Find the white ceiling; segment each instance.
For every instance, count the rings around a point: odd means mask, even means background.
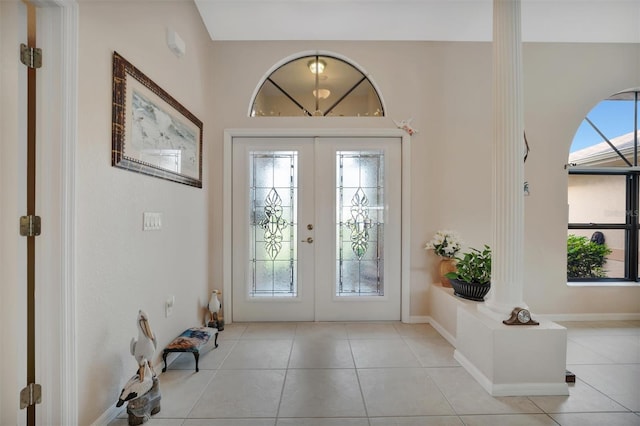
[[[492,37],[492,0],[194,0],[212,40],[391,40],[490,41]],[[605,42],[640,43],[640,0],[522,0],[522,41],[557,42]]]

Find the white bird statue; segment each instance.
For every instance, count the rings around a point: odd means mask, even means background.
[[[207,309],[210,313],[211,317],[210,323],[214,323],[217,327],[218,318],[218,314],[221,308],[221,303],[218,298],[218,294],[220,294],[219,290],[213,290],[212,294],[208,303]]]
[[[155,373],[151,364],[157,345],[156,338],[150,327],[147,314],[143,311],[139,309],[137,324],[138,322],[138,339],[132,338],[130,345],[130,350],[139,366],[138,374],[139,376],[139,381],[142,382],[146,379],[145,374],[146,370],[144,366],[148,366],[150,371],[152,372],[155,377]]]
[[[118,407],[122,406],[126,402],[141,397],[151,390],[153,383],[153,377],[148,362],[142,367],[143,373],[142,377],[139,372],[132,376],[122,389],[119,399],[116,405]]]

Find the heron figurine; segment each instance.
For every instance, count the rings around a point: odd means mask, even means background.
[[[138,325],[138,338],[132,338],[130,345],[130,350],[135,359],[139,367],[138,371],[139,381],[142,382],[145,380],[145,375],[147,370],[144,366],[148,366],[148,370],[155,376],[155,373],[151,364],[157,345],[156,338],[150,327],[147,314],[143,311],[139,310],[137,323]]]
[[[220,290],[213,290],[210,299],[208,303],[207,308],[210,314],[210,320],[208,324],[210,328],[211,327],[215,328],[219,328],[219,323],[218,314],[221,308],[221,303],[218,298],[218,294],[220,294]]]

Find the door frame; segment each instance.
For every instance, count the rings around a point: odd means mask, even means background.
[[[309,138],[320,137],[397,137],[401,139],[401,156],[402,170],[401,183],[402,187],[401,240],[401,265],[400,269],[401,279],[401,322],[410,322],[410,254],[411,232],[410,220],[411,204],[410,169],[411,147],[411,138],[407,133],[399,129],[365,129],[359,128],[335,129],[268,129],[225,129],[224,134],[223,161],[223,223],[231,223],[233,217],[232,206],[232,182],[233,174],[232,163],[233,139],[244,137],[266,138],[283,137],[305,137]],[[232,322],[233,315],[232,308],[232,258],[233,248],[232,231],[230,226],[223,226],[223,301],[225,308],[225,319],[228,323]]]
[[[37,9],[37,47],[43,48],[43,67],[37,71],[37,141],[38,147],[37,198],[36,213],[43,218],[43,232],[36,240],[37,282],[36,303],[38,315],[36,315],[36,382],[42,385],[44,402],[36,407],[38,423],[76,425],[78,421],[77,347],[76,336],[75,231],[76,196],[75,185],[76,176],[78,33],[78,5],[76,0],[31,0]],[[10,190],[0,192],[0,201],[12,207],[2,218],[1,234],[6,246],[25,247],[25,238],[18,235],[18,216],[26,214],[25,197],[19,193],[25,188],[26,163],[22,146],[14,147],[15,140],[0,145],[0,164],[11,164],[11,181],[0,184],[1,188]],[[2,370],[0,381],[9,385],[1,393],[2,418],[15,419],[18,425],[26,424],[26,410],[18,410],[18,393],[26,384],[26,359],[14,359],[13,351],[2,360],[14,365],[13,371]],[[24,309],[6,305],[13,303],[26,304],[26,294],[17,289],[18,294],[9,298],[0,297],[0,307],[7,313],[10,325],[24,323]],[[20,260],[14,264],[2,265],[10,269],[2,274],[12,278],[10,293],[26,281],[26,263]],[[15,102],[19,141],[25,137],[26,109],[19,95]],[[3,337],[12,336],[12,347],[26,347],[26,333],[13,333],[9,330],[2,330]],[[19,65],[18,48],[22,36],[18,36],[15,52],[7,61],[15,61],[20,76],[26,69]],[[50,156],[53,161],[42,164],[42,156]],[[5,34],[10,42],[14,42],[14,34]],[[42,285],[42,277],[46,277],[46,285]],[[0,291],[3,296],[7,286]]]
[[[36,276],[40,276],[40,292],[35,300],[41,317],[36,321],[36,340],[41,346],[36,355],[36,377],[43,386],[43,392],[50,400],[44,400],[38,416],[44,424],[61,424],[76,425],[78,421],[78,410],[76,267],[76,163],[77,146],[79,9],[77,0],[31,0],[38,8],[38,34],[37,43],[43,50],[43,61],[49,60],[49,69],[39,77],[39,85],[44,89],[39,91],[37,103],[40,116],[37,137],[40,151],[45,145],[59,162],[58,166],[44,171],[56,177],[57,182],[36,191],[39,195],[38,204],[43,213],[57,219],[47,221],[59,239],[40,249],[39,257],[46,256],[50,261],[42,265]],[[49,105],[60,105],[59,110],[53,109]],[[43,287],[43,277],[47,277],[47,285]],[[59,388],[59,393],[51,391]]]

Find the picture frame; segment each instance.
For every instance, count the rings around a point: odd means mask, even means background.
[[[202,155],[203,123],[175,99],[114,50],[113,61],[112,148],[112,166],[180,183],[202,189]]]

